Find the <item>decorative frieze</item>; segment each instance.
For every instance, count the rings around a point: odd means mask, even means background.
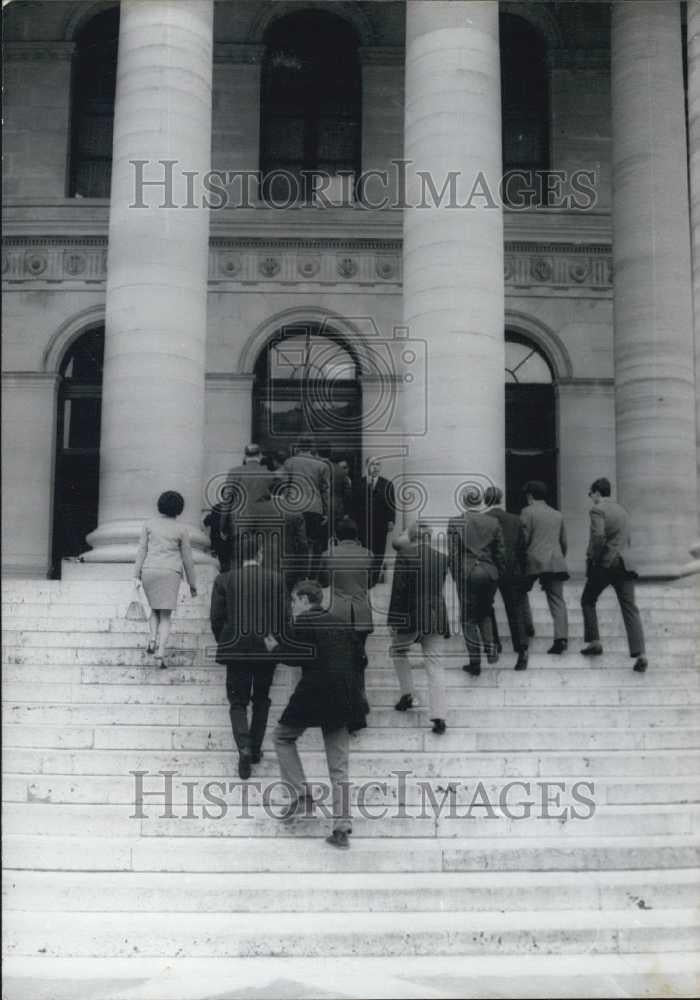
[[[400,288],[402,280],[402,248],[400,239],[347,238],[343,239],[319,238],[245,238],[237,239],[217,237],[210,240],[209,259],[209,285],[218,289],[275,284],[314,286],[343,285]],[[602,244],[586,245],[522,241],[506,241],[504,249],[504,276],[507,287],[518,292],[530,290],[611,292],[612,284],[611,247]],[[5,239],[2,257],[2,275],[5,284],[101,283],[106,280],[107,242],[105,237],[13,237]]]

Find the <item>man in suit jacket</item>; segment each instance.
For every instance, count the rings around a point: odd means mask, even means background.
[[[400,697],[394,708],[399,712],[419,707],[412,685],[412,669],[407,657],[410,646],[415,642],[421,645],[428,686],[429,716],[433,724],[432,731],[440,736],[446,729],[446,705],[444,673],[440,653],[440,640],[449,634],[449,624],[444,595],[444,586],[448,567],[447,556],[431,546],[431,528],[419,522],[392,543],[397,553],[387,623],[392,627],[393,637],[390,653],[400,686]]]
[[[356,631],[361,651],[360,678],[362,691],[366,699],[365,672],[367,661],[365,649],[367,637],[373,630],[373,617],[368,595],[369,580],[372,564],[373,555],[358,542],[356,524],[347,517],[338,523],[336,531],[337,544],[330,547],[322,557],[319,576],[321,586],[329,586],[331,590],[330,612]]]
[[[505,573],[506,555],[502,531],[498,520],[479,511],[482,497],[467,493],[463,499],[465,509],[463,515],[450,519],[448,525],[449,566],[459,595],[463,634],[470,662],[462,668],[473,676],[479,676],[481,669],[481,647],[483,642],[490,664],[498,660],[494,644],[492,628],[493,601],[500,577]]]
[[[262,567],[263,551],[252,536],[244,535],[240,541],[239,550],[240,564],[230,571],[217,576],[213,585],[210,614],[211,628],[218,645],[216,661],[226,666],[226,686],[233,736],[239,752],[239,775],[244,780],[250,777],[251,765],[260,761],[270,704],[269,692],[278,658],[274,651],[282,636],[286,615],[286,596],[281,577]],[[247,709],[252,696],[252,719],[248,726]]]
[[[614,588],[622,614],[627,636],[630,655],[635,659],[634,671],[645,672],[647,668],[644,634],[640,616],[635,600],[634,581],[637,575],[629,556],[630,543],[629,516],[625,508],[611,499],[611,486],[607,477],[594,480],[588,493],[594,504],[590,511],[590,534],[587,555],[587,579],[581,599],[584,622],[584,639],[587,645],[581,652],[587,656],[602,655],[603,649],[599,635],[596,607],[597,599],[608,585]]]
[[[499,522],[503,536],[505,551],[505,568],[497,583],[506,611],[514,651],[518,654],[515,669],[520,670],[526,669],[528,658],[528,634],[527,627],[528,617],[525,606],[528,599],[524,574],[526,549],[523,525],[519,516],[509,513],[499,506],[503,496],[502,491],[496,487],[488,487],[485,492],[484,499],[487,506],[485,513]],[[494,641],[496,641],[497,629],[494,629]]]
[[[396,518],[396,508],[395,493],[393,483],[380,475],[381,465],[378,459],[373,457],[368,460],[366,476],[362,477],[357,498],[357,515],[355,519],[359,525],[360,538],[364,546],[373,553],[373,565],[370,583],[370,588],[376,585],[381,575],[384,561],[387,537],[393,531]]]
[[[350,807],[349,766],[349,732],[365,727],[365,714],[357,673],[358,644],[355,632],[330,612],[321,609],[322,589],[316,581],[306,580],[296,584],[292,592],[291,608],[294,621],[290,634],[293,644],[280,649],[279,655],[285,662],[301,666],[302,675],[275,729],[274,740],[282,778],[295,794],[285,819],[290,820],[312,813],[313,806],[296,741],[308,727],[321,727],[332,789],[333,813],[333,833],[326,841],[336,848],[348,848],[352,827]]]
[[[330,476],[328,465],[325,461],[313,455],[311,438],[300,438],[296,454],[287,459],[284,465],[284,474],[288,482],[301,492],[300,508],[303,513],[309,549],[309,574],[313,575],[317,571],[320,555],[325,549],[329,510]]]
[[[546,595],[554,626],[554,641],[547,653],[556,654],[564,653],[568,644],[568,615],[563,593],[563,583],[569,576],[565,558],[567,550],[566,533],[562,514],[547,504],[547,489],[544,483],[537,481],[529,481],[524,488],[528,504],[521,513],[521,519],[524,529],[526,548],[526,566],[527,586],[528,592],[538,578]]]
[[[303,515],[296,511],[287,498],[288,483],[280,478],[274,482],[269,494],[262,497],[250,508],[250,535],[262,542],[265,568],[283,575],[290,593],[295,581],[307,577],[308,567],[308,545]]]
[[[232,557],[236,559],[241,535],[251,528],[258,502],[270,491],[276,477],[262,462],[262,454],[258,444],[250,444],[245,447],[243,463],[229,470],[224,488],[223,502],[227,507],[226,528],[225,533],[228,537]]]

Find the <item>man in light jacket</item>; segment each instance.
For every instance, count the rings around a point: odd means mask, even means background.
[[[317,573],[320,556],[325,547],[329,511],[330,479],[328,463],[312,454],[312,440],[305,437],[299,440],[296,454],[288,458],[284,464],[283,475],[294,489],[298,490],[301,498],[298,508],[303,512],[309,549],[309,575]]]
[[[603,651],[599,635],[596,607],[598,597],[609,585],[614,588],[622,614],[627,636],[630,656],[635,659],[634,670],[641,673],[647,670],[644,635],[639,611],[635,602],[634,580],[637,575],[630,558],[629,515],[623,506],[611,499],[611,485],[607,477],[594,480],[589,492],[593,505],[590,511],[590,534],[587,555],[587,580],[581,599],[584,622],[584,639],[587,644],[581,652],[586,656],[599,656]]]
[[[566,651],[568,644],[568,615],[563,593],[563,582],[570,577],[565,559],[567,551],[566,533],[562,514],[547,504],[547,489],[544,483],[539,481],[529,481],[524,488],[528,505],[521,512],[526,548],[526,561],[527,591],[531,589],[538,578],[546,595],[554,626],[554,641],[547,653],[558,655]]]

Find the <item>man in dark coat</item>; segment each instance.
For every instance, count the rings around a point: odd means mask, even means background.
[[[249,533],[263,543],[264,563],[266,568],[283,575],[290,593],[294,583],[307,576],[308,566],[308,546],[303,515],[292,508],[287,498],[288,483],[280,477],[274,483],[269,492],[252,505],[249,512]]]
[[[385,554],[387,536],[393,532],[396,516],[395,492],[392,482],[380,475],[381,465],[377,458],[369,458],[367,465],[367,475],[361,479],[359,491],[355,501],[356,511],[355,519],[358,524],[361,543],[373,554],[373,567],[369,587],[375,586],[381,576]]]
[[[338,523],[336,531],[337,544],[331,546],[322,557],[319,576],[321,587],[329,586],[331,591],[330,611],[337,618],[354,629],[357,634],[361,652],[361,689],[366,700],[365,675],[367,660],[365,649],[367,637],[373,630],[373,617],[368,595],[369,577],[372,565],[372,554],[357,541],[357,525],[347,517]]]
[[[554,641],[547,653],[559,655],[566,651],[568,644],[568,616],[563,591],[563,582],[570,577],[565,559],[567,551],[567,538],[562,514],[547,504],[547,487],[542,481],[529,481],[524,488],[528,504],[521,513],[526,545],[526,571],[528,592],[538,578],[546,596],[554,627]]]
[[[236,559],[241,536],[251,529],[257,505],[261,498],[268,494],[277,477],[262,462],[262,454],[258,444],[250,444],[245,447],[243,463],[229,470],[223,492],[223,501],[227,510],[226,529],[224,533],[228,536],[232,557]]]
[[[419,707],[412,687],[412,672],[408,657],[409,648],[414,643],[420,643],[428,684],[429,714],[433,725],[432,731],[440,736],[446,729],[446,705],[444,673],[440,653],[440,641],[449,634],[449,625],[444,593],[448,564],[446,555],[431,546],[431,528],[419,522],[392,543],[397,555],[395,565],[387,623],[392,626],[393,636],[390,653],[399,683],[401,695],[395,706],[397,712]]]
[[[622,614],[627,636],[630,656],[635,659],[634,670],[641,673],[647,670],[644,634],[640,616],[635,600],[634,581],[637,575],[630,557],[630,541],[629,516],[625,508],[611,499],[611,486],[608,479],[600,478],[593,482],[589,492],[593,505],[590,511],[590,534],[587,554],[586,583],[581,598],[584,623],[584,638],[587,645],[581,652],[586,656],[599,656],[603,651],[599,634],[596,607],[598,597],[609,585],[614,588]]]
[[[496,662],[498,658],[495,648],[492,630],[493,601],[500,577],[505,573],[506,556],[502,530],[498,521],[480,512],[481,495],[467,493],[463,499],[465,509],[463,515],[449,520],[448,529],[449,564],[459,597],[463,634],[470,662],[462,668],[474,677],[481,673],[481,645],[485,646],[488,662]]]
[[[515,669],[520,670],[526,669],[528,658],[528,632],[527,627],[528,617],[525,606],[528,599],[524,574],[525,562],[525,545],[524,530],[519,516],[507,512],[498,505],[502,502],[502,491],[496,487],[487,487],[484,496],[487,515],[498,521],[503,535],[505,551],[505,568],[498,581],[498,586],[505,608],[514,651],[518,654]],[[494,630],[495,643],[498,630]]]
[[[205,517],[203,523],[209,530],[211,550],[218,560],[221,572],[228,572],[231,567],[231,545],[227,534],[228,528],[228,511],[226,502],[217,502]]]
[[[313,445],[310,438],[304,437],[299,440],[296,453],[287,459],[283,468],[283,476],[300,495],[299,509],[303,512],[309,549],[308,574],[313,575],[317,572],[321,554],[325,549],[328,525],[330,498],[330,475],[328,463],[312,454]]]
[[[282,779],[292,790],[294,796],[286,820],[311,813],[313,807],[296,742],[308,727],[321,727],[332,789],[333,811],[333,833],[326,841],[335,847],[348,849],[351,830],[349,770],[349,733],[367,725],[358,678],[358,644],[356,632],[321,607],[322,589],[316,581],[307,580],[298,582],[293,589],[291,607],[294,620],[288,642],[278,652],[278,659],[302,667],[302,675],[275,730],[274,739]]]
[[[218,575],[213,584],[210,615],[211,628],[218,645],[216,661],[226,666],[226,686],[233,736],[239,752],[239,776],[244,780],[250,777],[252,764],[260,761],[270,705],[269,691],[278,657],[274,652],[282,637],[286,615],[286,595],[281,577],[262,566],[263,552],[252,537],[245,535],[240,541],[239,551],[240,563],[232,571]],[[252,696],[252,719],[248,726],[247,708]]]

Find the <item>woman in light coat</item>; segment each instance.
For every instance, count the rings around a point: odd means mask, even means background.
[[[156,661],[162,670],[166,665],[164,660],[166,645],[170,634],[172,613],[177,604],[178,595],[184,569],[192,597],[197,593],[194,565],[188,530],[176,520],[184,508],[184,499],[178,492],[166,491],[159,498],[157,504],[159,515],[146,522],[142,529],[134,569],[136,586],[142,586],[151,609],[149,624],[150,636],[147,652],[153,654],[158,646]]]

